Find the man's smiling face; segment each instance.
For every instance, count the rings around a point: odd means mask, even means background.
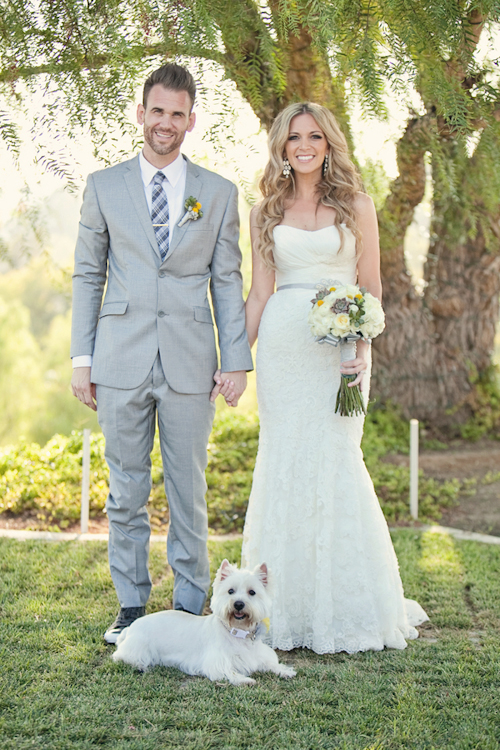
[[[156,84],[151,89],[148,96],[146,107],[142,104],[138,104],[137,115],[138,124],[143,125],[145,143],[144,148],[144,157],[155,166],[162,168],[173,162],[179,154],[181,145],[184,140],[185,134],[193,129],[195,122],[195,115],[191,110],[192,103],[188,93],[165,88],[160,84]]]

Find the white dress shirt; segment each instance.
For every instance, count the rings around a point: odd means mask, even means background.
[[[144,188],[150,215],[152,210],[152,196],[154,176],[159,171],[163,172],[167,179],[163,181],[163,188],[166,194],[169,208],[169,224],[170,228],[169,241],[170,243],[178,221],[182,218],[181,214],[185,189],[187,166],[185,161],[181,154],[171,163],[167,166],[160,170],[147,161],[141,151],[139,155],[139,161]]]
[[[167,198],[169,209],[169,243],[171,243],[173,234],[179,221],[183,215],[183,201],[186,181],[187,165],[181,154],[170,164],[160,170],[145,159],[142,150],[139,155],[139,162],[146,199],[150,215],[152,210],[152,196],[154,176],[158,171],[162,171],[166,178],[162,184]],[[80,355],[72,358],[72,367],[90,367],[92,363],[92,355]]]

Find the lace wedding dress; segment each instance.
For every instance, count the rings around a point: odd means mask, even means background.
[[[305,646],[319,653],[405,648],[407,640],[419,636],[414,626],[429,618],[417,602],[405,599],[392,542],[360,449],[364,417],[341,417],[333,412],[341,373],[339,348],[314,342],[307,320],[315,285],[324,279],[356,283],[355,241],[350,231],[343,227],[344,242],[341,250],[339,232],[334,225],[312,232],[281,225],[275,228],[275,260],[277,267],[277,286],[295,285],[275,292],[268,301],[260,323],[257,358],[257,388],[261,426],[258,454],[244,532],[242,557],[244,566],[252,567],[266,561],[274,578],[273,611],[267,642],[274,648],[285,650]],[[365,386],[370,384],[367,370]]]

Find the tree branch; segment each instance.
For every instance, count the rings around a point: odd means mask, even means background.
[[[463,42],[454,58],[444,62],[445,70],[449,77],[453,78],[458,81],[463,85],[467,79],[466,72],[476,49],[479,43],[481,34],[487,19],[487,14],[483,14],[479,9],[473,9],[465,20],[466,32]]]
[[[49,62],[36,66],[19,66],[13,65],[0,71],[0,83],[13,83],[17,80],[25,80],[45,74],[53,75],[88,70],[97,70],[105,67],[117,59],[114,55],[106,53],[73,58],[70,62]],[[168,44],[163,41],[156,44],[147,46],[137,45],[129,48],[129,59],[139,60],[145,57],[163,57],[167,58],[175,55],[196,57],[216,62],[225,66],[225,55],[217,50],[207,49],[199,47],[194,55],[192,49],[187,49],[177,43]]]

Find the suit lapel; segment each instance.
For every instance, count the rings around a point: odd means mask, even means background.
[[[139,157],[137,156],[129,162],[129,169],[125,173],[124,178],[130,195],[141,224],[152,247],[156,254],[161,258],[146,199],[139,163]]]
[[[177,222],[181,221],[185,213],[184,205],[187,198],[192,196],[199,200],[203,183],[201,177],[200,172],[195,164],[185,157],[187,163],[186,182],[181,214]],[[173,230],[173,236],[165,262],[167,262],[172,255],[177,249],[182,241],[189,225],[189,220],[181,227],[176,225]]]

